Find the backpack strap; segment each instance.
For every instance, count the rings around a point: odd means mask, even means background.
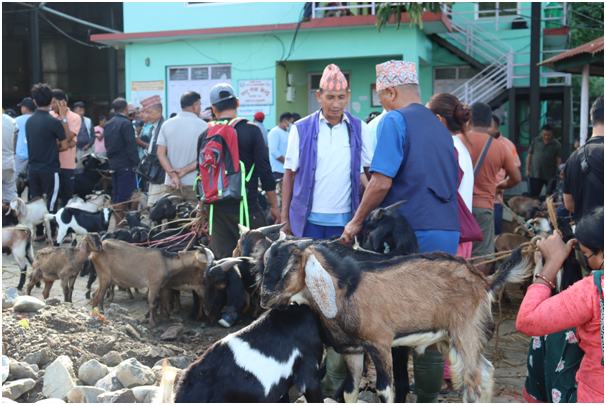
[[[598,190],[603,189],[604,186],[603,179],[601,180],[599,179],[593,170],[592,170],[586,155],[585,148],[586,145],[583,145],[579,150],[578,154],[582,171],[587,177],[590,181]]]
[[[481,154],[479,158],[474,167],[474,177],[476,177],[478,172],[482,165],[485,157],[487,153],[493,139],[492,136],[488,136],[488,140],[486,142],[484,146]]]
[[[601,316],[601,339],[603,356],[602,358],[601,365],[604,365],[604,294],[603,290],[604,276],[604,270],[599,271],[594,271],[593,276],[594,282],[598,290],[600,298]]]

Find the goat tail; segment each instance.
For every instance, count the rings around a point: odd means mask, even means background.
[[[163,362],[162,373],[162,377],[160,387],[157,394],[153,397],[152,403],[174,403],[173,396],[172,394],[175,380],[176,379],[177,369],[169,366],[168,364],[168,360],[165,358]]]
[[[37,282],[43,278],[42,271],[39,267],[33,267],[30,276],[30,280],[33,281]]]
[[[488,292],[492,301],[496,300],[497,292],[499,291],[508,283],[520,283],[531,274],[533,268],[532,259],[529,254],[522,254],[523,247],[521,246],[513,251],[509,258],[499,267],[495,274],[489,277],[491,284]]]

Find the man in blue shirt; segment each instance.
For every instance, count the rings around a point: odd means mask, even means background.
[[[363,224],[370,212],[380,206],[384,207],[399,201],[406,200],[397,210],[406,216],[416,234],[422,252],[440,251],[456,254],[460,232],[460,226],[458,214],[457,193],[459,170],[451,134],[429,109],[422,105],[415,63],[399,61],[389,61],[377,66],[377,88],[379,99],[387,112],[380,120],[377,130],[377,143],[370,170],[373,174],[355,216],[344,229],[343,237],[346,242],[352,243],[354,238],[362,229]],[[443,381],[444,367],[442,356],[435,344],[428,347],[423,355],[413,354],[417,402],[436,402]]]
[[[21,109],[22,115],[16,118],[15,120],[19,129],[19,131],[15,137],[15,168],[16,176],[23,172],[27,174],[28,160],[28,154],[26,132],[25,125],[27,121],[32,115],[36,109],[36,105],[31,97],[27,97],[18,105]]]
[[[281,113],[279,124],[268,133],[268,138],[269,158],[273,174],[276,180],[282,179],[284,174],[284,163],[288,144],[289,130],[293,123],[293,119],[292,114],[288,112]]]

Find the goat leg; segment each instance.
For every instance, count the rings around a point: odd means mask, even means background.
[[[64,302],[70,302],[69,293],[69,280],[65,279],[62,279],[61,281],[61,285],[63,290],[64,296]]]
[[[387,347],[377,345],[368,347],[368,351],[375,365],[377,376],[376,385],[377,393],[381,402],[387,402],[391,403],[394,402],[393,377],[391,347],[388,343]]]
[[[198,294],[194,291],[192,291],[193,295],[193,306],[192,311],[187,319],[191,321],[199,320],[201,319],[203,312],[203,305],[200,300]],[[200,312],[201,308],[202,310],[202,315]]]
[[[126,288],[126,290],[129,296],[129,299],[133,300],[135,299],[132,292],[130,288]]]
[[[43,297],[45,300],[49,298],[51,289],[54,282],[54,280],[45,281],[45,285],[42,293]]]
[[[17,290],[21,291],[22,290],[26,280],[26,274],[27,266],[22,267],[24,268],[20,268],[20,279],[19,283],[17,287]],[[29,291],[28,294],[29,296]]]
[[[361,348],[359,353],[344,353],[343,357],[348,371],[347,376],[343,384],[343,394],[345,402],[352,403],[357,403],[360,382],[362,375],[364,360],[364,354]]]
[[[392,352],[393,370],[395,394],[395,403],[406,403],[406,397],[410,389],[408,373],[409,347],[403,346],[398,346],[396,347],[392,347],[391,352]]]
[[[86,298],[90,300],[91,296],[92,285],[96,279],[97,277],[96,272],[92,271],[89,276],[89,279],[87,283],[87,292],[85,295]]]

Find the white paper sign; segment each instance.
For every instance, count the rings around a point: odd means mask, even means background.
[[[240,80],[238,86],[238,90],[240,105],[274,105],[273,97],[274,93],[273,88],[273,82],[272,78],[267,80]]]
[[[238,108],[238,116],[249,116],[253,117],[256,112],[263,112],[265,116],[271,115],[270,114],[270,107],[266,105],[264,106],[248,106],[242,107],[242,106]]]
[[[366,96],[359,96],[359,101],[367,101],[368,99],[368,97]]]

